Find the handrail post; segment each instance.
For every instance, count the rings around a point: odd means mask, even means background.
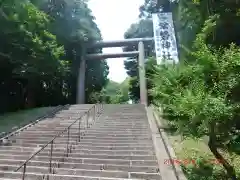
[[[80,142],[81,136],[81,122],[82,118],[79,119],[78,132],[78,142]]]
[[[53,147],[53,142],[55,141],[52,141],[51,144],[50,156],[49,165],[49,173],[52,173],[52,161]]]
[[[26,179],[25,178],[26,168],[26,164],[25,162],[23,169],[23,173],[22,180]]]
[[[87,128],[89,128],[89,110],[87,113]]]
[[[96,117],[96,104],[94,107],[94,116],[93,119],[95,123]]]
[[[69,139],[70,131],[70,127],[67,128],[68,133],[67,142],[67,156],[68,158],[69,146]]]
[[[98,103],[95,105],[96,109],[96,118],[98,115]]]

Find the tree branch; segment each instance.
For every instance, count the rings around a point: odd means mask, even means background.
[[[237,180],[236,173],[233,167],[233,166],[230,165],[227,160],[225,160],[223,156],[218,152],[216,145],[216,141],[215,128],[216,124],[215,123],[211,123],[210,125],[210,129],[209,140],[208,145],[211,151],[217,160],[219,160],[219,161],[223,166],[227,172],[228,176],[233,180]]]

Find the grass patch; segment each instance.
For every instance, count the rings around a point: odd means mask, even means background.
[[[194,163],[190,163],[186,165],[182,165],[182,168],[188,180],[228,180],[224,169],[221,164],[216,161],[215,162],[215,158],[210,151],[203,139],[193,139],[189,138],[182,140],[179,136],[169,135],[168,133],[168,137],[175,151],[176,155],[179,160],[194,160],[195,164],[194,166]],[[240,173],[240,156],[235,154],[230,155],[226,152],[222,152],[223,155],[224,153],[225,158],[233,165],[238,173]]]
[[[49,112],[50,112],[56,107],[38,107],[40,108],[36,108],[25,110],[21,110],[16,112],[8,113],[7,113],[0,115],[0,135],[6,133],[6,132],[10,132],[20,127],[29,123],[34,120],[35,120]]]
[[[189,163],[181,165],[182,169],[186,176],[187,180],[229,180],[226,175],[225,171],[221,164],[215,160],[215,158],[209,149],[207,145],[207,138],[198,139],[188,138],[183,139],[180,135],[173,131],[173,129],[170,130],[170,132],[168,128],[164,129],[167,134],[170,142],[175,152],[177,159],[181,161],[187,160]],[[229,154],[228,152],[223,152],[222,150],[221,154],[223,154],[226,159],[234,166],[237,173],[240,179],[240,155],[233,153]],[[168,127],[168,122],[159,118],[161,120],[161,124],[165,127]]]

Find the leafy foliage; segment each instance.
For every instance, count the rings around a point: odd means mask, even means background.
[[[190,56],[194,59],[190,62],[183,62],[179,65],[166,65],[156,66],[154,75],[153,76],[153,87],[151,92],[154,98],[153,102],[158,106],[162,106],[165,118],[173,122],[177,128],[183,135],[197,137],[209,136],[209,140],[208,145],[217,160],[218,158],[226,170],[230,179],[237,179],[234,169],[224,158],[219,151],[219,148],[229,150],[230,144],[239,138],[239,130],[237,127],[237,123],[239,108],[239,100],[233,98],[234,92],[239,90],[240,74],[239,68],[240,66],[240,50],[237,46],[233,45],[228,48],[215,49],[206,45],[206,38],[216,24],[218,16],[214,16],[207,21],[203,30],[198,36],[194,44],[194,49]]]
[[[81,57],[83,53],[86,41],[93,41],[101,39],[100,31],[94,22],[94,18],[91,14],[91,11],[84,0],[79,1],[73,0],[33,0],[29,1],[5,0],[1,0],[0,5],[0,21],[2,25],[0,36],[1,41],[0,50],[0,98],[2,102],[0,106],[0,112],[11,111],[28,107],[55,105],[69,103],[75,103],[76,95],[76,83]],[[108,67],[105,61],[92,61],[87,63],[87,86],[86,91],[89,98],[93,92],[100,92],[107,82]],[[88,52],[93,52],[100,51],[99,49],[93,49]]]
[[[128,92],[129,84],[129,80],[127,77],[122,83],[118,83],[110,80],[107,85],[103,90],[103,102],[111,104],[120,104],[127,103],[129,101]]]

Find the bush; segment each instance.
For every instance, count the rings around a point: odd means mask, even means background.
[[[215,49],[206,45],[205,41],[208,34],[215,25],[216,15],[206,22],[203,31],[198,35],[194,45],[194,50],[191,54],[191,61],[187,60],[178,65],[167,65],[155,66],[152,82],[153,86],[151,92],[154,104],[162,107],[164,117],[173,123],[178,130],[185,136],[199,137],[208,136],[209,140],[208,145],[215,158],[219,160],[227,172],[228,178],[237,179],[235,171],[233,167],[224,157],[220,152],[220,148],[228,150],[231,144],[238,144],[236,142],[240,135],[237,123],[239,108],[239,101],[236,95],[240,89],[240,49],[233,44],[228,48]],[[234,151],[234,147],[230,150]]]

